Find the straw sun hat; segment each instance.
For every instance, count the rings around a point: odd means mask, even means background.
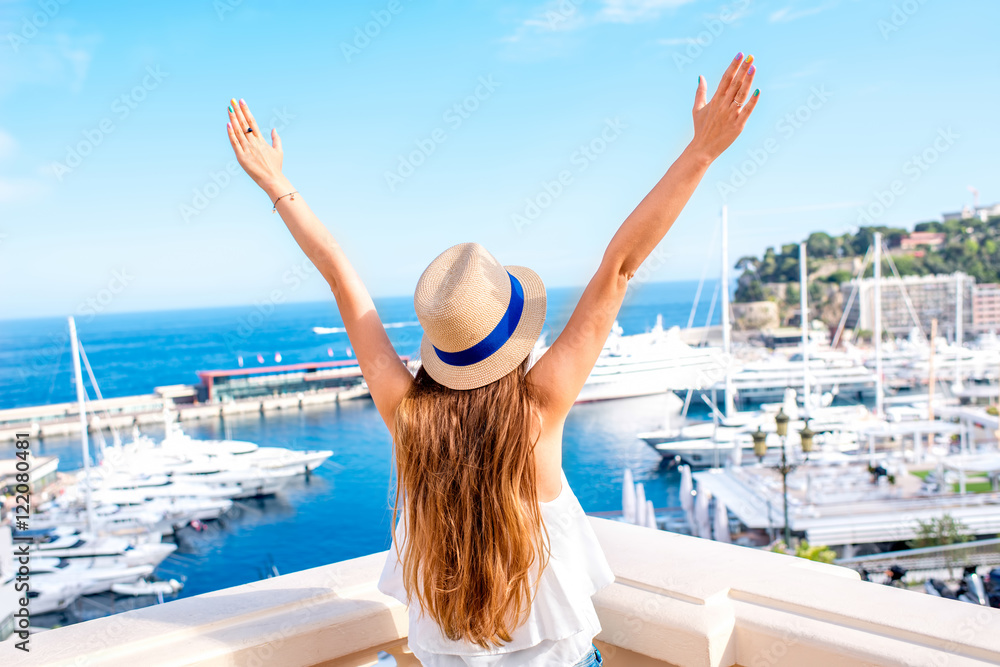
[[[533,270],[519,266],[503,266],[479,243],[463,243],[449,248],[432,261],[418,280],[414,300],[416,314],[424,331],[420,352],[423,366],[434,380],[450,389],[467,390],[490,384],[512,371],[529,355],[542,329],[546,311],[545,288],[540,278]]]

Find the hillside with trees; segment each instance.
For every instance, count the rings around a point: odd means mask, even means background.
[[[833,236],[823,232],[814,232],[807,239],[807,259],[811,302],[821,311],[837,308],[840,284],[850,281],[870,246],[876,232],[881,232],[894,264],[901,275],[949,274],[958,271],[971,275],[980,283],[1000,283],[1000,217],[992,217],[984,221],[975,217],[959,220],[922,222],[914,226],[914,232],[944,233],[944,243],[935,248],[925,245],[903,250],[902,242],[910,236],[910,231],[902,228],[881,226],[861,227],[857,232]],[[799,245],[795,243],[783,245],[777,252],[774,247],[768,247],[762,257],[742,256],[734,266],[740,271],[735,298],[737,302],[772,300],[788,306],[796,305],[799,297]],[[883,275],[890,275],[888,260],[883,259]],[[871,276],[874,268],[869,265],[865,276]]]

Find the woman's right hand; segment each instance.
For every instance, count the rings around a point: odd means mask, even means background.
[[[272,129],[270,145],[263,137],[252,114],[243,99],[237,103],[233,98],[229,110],[229,120],[227,130],[230,141],[239,164],[257,185],[268,192],[273,183],[283,180],[282,167],[283,154],[281,141],[276,129]],[[247,133],[247,127],[253,131]]]
[[[711,101],[706,102],[707,80],[700,76],[693,111],[695,134],[690,147],[697,153],[710,160],[714,160],[732,144],[742,131],[759,98],[759,89],[750,96],[755,70],[752,55],[744,59],[741,52],[732,62],[724,74]]]

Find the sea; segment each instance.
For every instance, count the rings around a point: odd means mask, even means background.
[[[153,573],[160,579],[176,578],[184,583],[181,598],[386,550],[389,546],[394,484],[391,439],[371,400],[359,399],[330,405],[183,423],[183,430],[194,438],[230,438],[301,450],[330,449],[335,454],[314,473],[273,497],[238,501],[230,515],[200,531],[187,527],[177,533],[178,550]],[[197,371],[351,358],[350,345],[333,299],[327,302],[263,304],[221,308],[106,314],[77,314],[78,337],[103,397],[149,394],[157,386],[198,383]],[[575,405],[564,428],[563,466],[571,487],[587,512],[620,511],[623,471],[628,468],[657,508],[678,506],[679,473],[661,464],[661,457],[635,435],[663,425],[668,397],[661,395]],[[0,321],[0,409],[76,401],[66,317]],[[698,281],[633,284],[617,319],[626,335],[651,330],[659,314],[665,327],[718,324],[721,310],[713,298],[717,284],[706,280],[692,317]],[[411,297],[376,299],[376,307],[399,354],[416,356],[421,336]],[[120,599],[83,597],[54,619],[35,619],[36,623],[55,625],[75,622],[127,608]],[[550,288],[545,332],[551,343],[576,307],[582,288]],[[34,441],[33,454],[59,456],[59,469],[68,472],[83,466],[81,438],[75,436]],[[0,459],[13,456],[13,443],[0,443]],[[163,435],[163,427],[149,426],[142,429],[155,439]],[[90,397],[97,395],[90,380],[86,382]]]

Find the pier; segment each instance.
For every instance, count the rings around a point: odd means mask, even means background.
[[[250,368],[198,371],[201,383],[193,385],[172,385],[157,387],[149,394],[91,400],[87,401],[87,422],[90,433],[105,429],[130,429],[135,426],[164,423],[164,411],[176,414],[177,421],[223,418],[234,415],[297,409],[366,397],[370,395],[356,361],[331,361]],[[59,437],[81,433],[78,403],[64,403],[0,410],[0,442],[14,440],[20,432],[34,438]],[[401,360],[406,364],[410,359],[402,355]]]

